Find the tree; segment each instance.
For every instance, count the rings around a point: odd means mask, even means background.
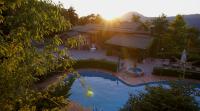
[[[190,51],[195,51],[199,49],[200,47],[200,46],[199,44],[200,40],[198,40],[199,34],[200,36],[200,31],[196,28],[192,27],[188,27],[190,28],[187,28],[187,50]]]
[[[43,91],[41,92],[33,89],[33,83],[37,80],[36,76],[41,76],[59,68],[63,69],[67,67],[71,68],[72,61],[69,56],[66,48],[62,49],[57,48],[62,44],[62,40],[58,36],[59,33],[65,31],[69,29],[70,23],[64,19],[64,18],[61,14],[62,5],[56,5],[49,1],[41,0],[43,1],[31,0],[16,0],[14,1],[5,0],[1,1],[0,16],[0,79],[0,106],[1,110],[7,110],[5,111],[22,109],[25,110],[32,110],[37,109],[37,102],[43,98],[50,100],[55,106],[50,108],[60,108],[60,104],[65,105],[66,99],[61,96],[57,97],[50,94],[49,91]],[[43,44],[43,48],[39,48],[32,42],[36,43]]]
[[[174,21],[170,24],[169,33],[168,37],[174,42],[172,42],[172,46],[174,50],[171,51],[176,52],[182,52],[184,48],[185,49],[186,49],[188,53],[193,54],[197,54],[198,56],[199,50],[199,38],[198,40],[199,34],[200,34],[198,29],[197,28],[188,26],[184,20],[183,16],[179,15],[177,15]]]
[[[77,12],[76,14],[76,10],[72,7],[68,8],[70,9],[63,9],[62,14],[65,18],[66,20],[70,21],[70,22],[72,25],[73,26],[77,25],[78,23],[79,18]]]
[[[199,37],[199,32],[197,28],[187,26],[186,22],[184,20],[183,16],[179,15],[177,15],[173,21],[169,22],[168,21],[165,15],[163,15],[157,18],[152,21],[153,28],[152,29],[152,36],[154,36],[154,40],[150,50],[151,54],[151,55],[155,56],[155,54],[158,56],[162,56],[159,54],[172,57],[172,56],[177,57],[178,54],[179,56],[181,52],[185,49],[188,51],[186,52],[191,52],[194,54],[198,54],[199,44],[198,35]]]
[[[152,34],[155,38],[153,42],[153,44],[151,48],[153,49],[153,54],[156,54],[161,51],[161,39],[164,37],[168,30],[168,25],[169,23],[167,19],[166,15],[162,14],[162,15],[152,20],[152,26],[153,26],[152,30]]]
[[[166,88],[162,86],[156,86],[152,87],[148,86],[146,88],[147,93],[141,93],[138,95],[131,95],[128,101],[124,106],[124,107],[119,110],[122,111],[199,111],[199,107],[197,102],[195,100],[191,95],[196,93],[196,90],[192,89],[190,85],[176,83],[169,86],[172,88]]]
[[[89,14],[91,15],[80,17],[79,20],[79,24],[82,25],[88,24],[91,23],[96,24],[100,24],[104,22],[104,20],[99,14],[95,15],[96,14]]]
[[[98,13],[95,18],[94,23],[95,23],[99,24],[104,22],[104,20]]]
[[[160,37],[165,33],[167,32],[168,28],[169,21],[167,19],[166,15],[162,14],[162,15],[152,20],[153,30],[153,35],[156,37]]]
[[[169,37],[171,38],[174,43],[171,42],[173,46],[172,46],[174,50],[174,52],[178,51],[180,52],[184,49],[186,48],[187,36],[187,27],[186,22],[185,22],[183,17],[181,15],[177,15],[174,21],[173,20],[169,27]]]

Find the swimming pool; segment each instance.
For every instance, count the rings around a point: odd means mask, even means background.
[[[91,107],[91,108],[95,107],[101,111],[118,111],[127,101],[129,97],[129,94],[137,94],[141,92],[145,91],[145,85],[149,85],[153,86],[156,85],[161,84],[167,87],[167,82],[154,82],[146,84],[134,85],[130,85],[125,83],[116,77],[111,75],[111,74],[105,72],[95,71],[82,71],[80,72],[82,80],[84,80],[85,86],[82,86],[81,81],[80,79],[75,80],[75,82],[73,83],[71,91],[72,95],[70,96],[70,100],[74,101],[84,106],[85,107]],[[89,97],[87,95],[87,89],[88,87],[92,89],[93,95]]]

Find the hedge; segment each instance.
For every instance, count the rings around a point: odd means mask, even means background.
[[[112,62],[104,60],[96,60],[91,59],[87,60],[79,60],[75,62],[77,63],[73,64],[73,68],[75,69],[86,68],[93,68],[102,69],[114,72],[118,71],[117,70],[117,63]],[[36,76],[34,77],[38,79],[39,80],[35,82],[38,83],[42,82],[48,78],[56,74],[62,73],[64,70],[64,68],[59,68],[54,71],[51,71],[46,74],[40,76]]]
[[[169,53],[165,52],[167,53],[159,53],[155,56],[151,56],[153,57],[166,59],[170,59],[174,57],[178,59],[182,58],[181,57],[181,53]],[[200,55],[198,54],[189,53],[187,52],[188,53],[187,60],[188,61],[199,61],[200,59]]]
[[[78,60],[73,66],[73,68],[77,69],[84,68],[93,68],[102,69],[114,72],[118,71],[117,70],[117,63],[112,62],[104,60],[98,60],[90,59],[88,60]]]
[[[157,67],[153,69],[153,75],[164,76],[179,77],[183,77],[183,74],[184,76],[186,78],[191,79],[195,79],[200,80],[200,72],[199,72],[188,70],[185,71],[185,75],[184,74],[184,71],[181,69],[169,68]]]

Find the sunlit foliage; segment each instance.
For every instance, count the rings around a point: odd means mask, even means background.
[[[67,48],[61,49],[58,48],[63,42],[58,36],[59,33],[65,31],[69,29],[69,22],[65,20],[61,13],[62,5],[56,5],[48,0],[16,0],[12,1],[8,0],[0,1],[1,6],[0,9],[1,16],[0,14],[0,106],[1,110],[6,110],[6,111],[19,109],[28,110],[36,110],[37,106],[36,102],[41,100],[41,98],[45,98],[49,100],[55,104],[47,108],[60,108],[60,103],[65,104],[66,99],[61,96],[55,97],[46,91],[42,92],[36,91],[32,89],[33,82],[37,81],[37,77],[36,79],[35,76],[41,76],[59,68],[63,69],[66,67],[70,67],[73,62],[70,58],[67,52]]]
[[[80,17],[79,20],[79,24],[81,25],[93,23],[98,24],[105,22],[105,21],[101,16],[97,14],[98,15],[93,14],[89,14],[91,15]]]

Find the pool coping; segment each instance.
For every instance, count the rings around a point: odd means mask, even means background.
[[[149,84],[153,84],[159,82],[164,82],[164,83],[169,81],[166,80],[154,81],[142,83],[136,84],[131,84],[125,81],[114,74],[112,73],[114,72],[99,69],[81,69],[79,70],[78,71],[81,76],[81,74],[80,73],[85,71],[93,71],[104,72],[104,74],[107,74],[114,77],[121,82],[128,86],[133,87],[145,85]],[[99,77],[101,77],[100,75]]]
[[[175,77],[170,77],[164,76],[160,77],[163,79],[158,79],[146,81],[131,83],[127,81],[120,76],[118,74],[121,72],[117,73],[119,72],[114,72],[106,70],[101,69],[89,68],[84,69],[86,68],[82,69],[77,69],[78,72],[85,71],[96,71],[105,72],[115,77],[121,82],[129,86],[133,87],[145,85],[152,84],[160,82],[165,83],[169,83],[171,81],[178,81],[178,80],[187,82],[191,83],[198,84],[200,83],[200,80],[188,79],[182,79]],[[135,79],[140,79],[143,77],[135,77]],[[159,77],[161,76],[157,76],[153,75],[151,76]]]

